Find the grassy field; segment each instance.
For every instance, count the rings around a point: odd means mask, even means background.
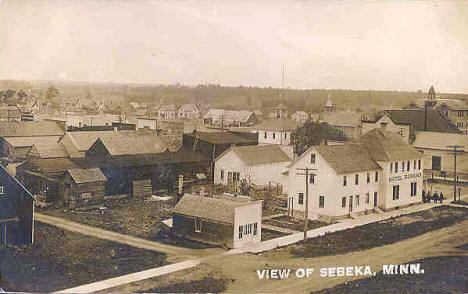
[[[403,216],[342,231],[332,233],[282,248],[276,250],[287,250],[295,256],[300,257],[309,257],[338,254],[367,249],[393,243],[421,235],[430,231],[450,226],[468,218],[468,208],[460,208],[445,206],[441,206],[427,210],[418,212]]]
[[[278,217],[271,219],[267,219],[263,220],[263,223],[266,224],[280,227],[293,230],[299,231],[303,231],[304,229],[304,220],[297,219],[293,218],[289,218],[288,216],[280,216],[282,217]],[[309,220],[308,225],[308,230],[310,230],[318,228],[323,226],[330,225],[330,223],[323,222],[319,221],[313,221]]]
[[[40,223],[35,224],[35,243],[21,248],[11,246],[5,247],[0,247],[0,266],[1,274],[0,287],[10,291],[49,292],[68,288],[159,266],[166,264],[166,254],[140,249],[71,232],[66,231]]]
[[[327,289],[311,293],[318,294],[350,294],[373,293],[436,293],[440,294],[445,293],[466,293],[468,286],[468,256],[437,256],[409,262],[410,263],[421,263],[421,267],[425,269],[424,274],[418,275],[383,275],[381,271],[374,277],[356,280]]]

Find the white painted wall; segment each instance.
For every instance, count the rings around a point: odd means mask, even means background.
[[[266,145],[270,144],[283,145],[291,145],[291,131],[277,131],[261,130],[255,129],[251,132],[255,133],[259,133],[258,134],[259,145]]]
[[[155,119],[151,119],[139,118],[137,120],[137,129],[148,128],[152,130],[156,130],[157,126],[157,122]]]
[[[262,214],[262,201],[257,201],[249,205],[234,208],[235,210],[233,248],[236,248],[252,244],[261,242]],[[243,239],[239,239],[239,226],[241,225],[252,224],[256,222],[258,225],[258,230],[256,235],[251,234],[246,236],[245,234],[242,238]],[[253,232],[253,225],[252,230]]]

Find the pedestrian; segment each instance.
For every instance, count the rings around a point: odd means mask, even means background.
[[[426,201],[426,194],[424,189],[422,192],[422,202],[425,203]]]
[[[438,196],[437,190],[436,190],[433,196],[434,203],[437,203],[439,197]]]
[[[429,191],[426,196],[426,202],[430,203],[431,201],[431,192]]]
[[[443,201],[444,196],[442,192],[441,191],[439,198],[441,204]]]

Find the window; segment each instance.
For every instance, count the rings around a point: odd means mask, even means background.
[[[309,183],[311,184],[315,184],[315,176],[317,175],[313,174],[310,174],[309,177]]]
[[[377,192],[374,192],[374,207],[378,206],[377,205],[378,200],[378,196]]]
[[[402,164],[402,168],[401,171],[404,172],[405,170],[405,163],[403,160]]]
[[[432,170],[436,170],[440,171],[441,169],[441,157],[439,156],[432,156]]]
[[[90,193],[81,193],[81,198],[84,200],[88,200],[92,198],[92,194]]]
[[[239,227],[239,239],[242,239],[243,235],[243,227],[241,224]]]
[[[228,183],[231,183],[233,179],[232,180],[233,176],[232,178],[232,172],[228,172]]]
[[[304,202],[304,193],[298,193],[298,204],[301,204],[301,206]]]
[[[0,195],[3,195],[4,193],[4,186],[0,186]]]
[[[359,200],[360,196],[358,195],[356,195],[355,198],[356,207],[358,207],[360,203],[360,198]]]
[[[411,185],[411,196],[416,196],[417,194],[417,182],[412,182]]]
[[[367,204],[370,203],[370,193],[366,193],[365,203]]]
[[[276,134],[274,131],[272,134],[272,138],[275,139],[276,139]]]
[[[410,161],[407,161],[407,171],[410,171]]]
[[[319,206],[320,208],[324,208],[324,204],[325,200],[324,196],[319,196]]]
[[[346,197],[342,197],[342,208],[345,208],[346,206]]]
[[[414,170],[416,170],[416,160],[414,160],[413,167]]]
[[[370,183],[370,173],[367,173],[367,183]]]
[[[347,184],[347,176],[343,176],[343,186],[346,186]]]
[[[418,168],[420,171],[421,167],[421,160],[418,160]]]
[[[202,226],[202,220],[200,219],[195,219],[195,232],[201,232]]]
[[[238,172],[233,172],[232,175],[233,177],[233,181],[236,182],[240,180],[240,173]]]
[[[390,163],[390,173],[394,172],[393,171],[393,163]]]
[[[378,182],[379,178],[379,173],[377,170],[375,173],[375,182]]]
[[[256,221],[253,225],[253,235],[257,235],[258,229],[258,225]]]
[[[391,199],[395,200],[398,200],[399,198],[399,185],[394,185],[393,188],[393,195],[392,193],[393,198]]]
[[[311,164],[315,164],[316,162],[316,154],[311,154],[311,161],[310,162]]]
[[[264,133],[264,137],[266,140],[267,136],[267,132]]]
[[[287,133],[284,133],[284,139],[287,139]]]
[[[359,175],[357,174],[355,174],[355,185],[358,185],[359,183]]]
[[[224,170],[221,170],[220,173],[220,177],[222,181],[224,178]]]
[[[398,171],[398,162],[395,162],[395,173],[399,172]]]

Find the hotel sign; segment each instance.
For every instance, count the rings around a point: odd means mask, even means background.
[[[422,173],[420,172],[416,173],[408,174],[393,176],[389,177],[389,183],[402,181],[406,180],[411,179],[416,179],[422,177]]]

